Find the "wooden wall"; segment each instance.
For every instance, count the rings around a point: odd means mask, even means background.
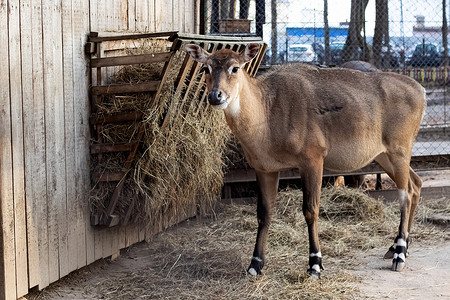
[[[200,0],[100,0],[94,1],[90,1],[91,21],[91,30],[100,32],[107,31],[112,31],[121,32],[126,31],[137,32],[156,32],[177,30],[181,32],[196,33],[198,30],[198,24],[195,20],[198,16]]]
[[[72,271],[91,263],[97,259],[115,254],[121,249],[145,238],[145,229],[135,226],[99,230],[90,226],[89,217],[88,193],[90,188],[89,151],[89,116],[87,58],[83,51],[87,36],[90,31],[150,32],[176,30],[193,33],[197,32],[198,0],[0,0],[0,220],[2,231],[0,235],[0,299],[15,299],[28,293],[29,289],[35,287],[41,289]]]

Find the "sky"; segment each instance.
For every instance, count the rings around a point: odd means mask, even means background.
[[[442,0],[389,0],[389,9],[390,31],[390,36],[401,36],[403,31],[406,36],[411,36],[413,25],[416,24],[416,15],[421,15],[425,16],[425,26],[441,26],[442,22]],[[303,27],[312,26],[323,27],[323,1],[319,0],[306,1],[304,0],[278,0],[278,21],[287,22],[289,27]],[[339,26],[339,23],[350,19],[351,0],[328,0],[328,18],[330,26]],[[375,0],[370,0],[366,12],[366,36],[372,36],[375,23]]]

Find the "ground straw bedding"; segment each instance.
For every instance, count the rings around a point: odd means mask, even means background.
[[[220,204],[215,214],[201,220],[191,220],[157,236],[151,241],[145,254],[145,267],[107,280],[98,285],[86,287],[86,292],[95,293],[107,299],[313,299],[346,299],[359,298],[358,289],[361,279],[349,272],[359,264],[358,257],[363,251],[376,247],[390,247],[399,223],[398,203],[386,205],[380,200],[372,199],[359,190],[332,187],[323,189],[320,212],[319,229],[325,270],[320,281],[312,280],[306,275],[308,252],[307,230],[301,210],[301,192],[297,190],[285,190],[279,193],[273,222],[270,228],[266,264],[263,276],[252,277],[244,274],[251,258],[257,226],[255,204]],[[429,201],[420,205],[412,235],[413,242],[422,239],[449,239],[448,232],[425,222],[427,216],[436,212],[450,213],[449,200]],[[389,272],[390,261],[386,261],[386,272]],[[385,255],[382,249],[380,256]]]
[[[100,113],[110,113],[130,111],[143,112],[145,131],[143,141],[136,156],[136,161],[131,168],[115,213],[124,216],[133,198],[137,199],[132,215],[134,221],[145,220],[150,227],[160,229],[171,223],[170,219],[183,215],[183,211],[196,206],[203,212],[211,208],[220,195],[223,179],[223,153],[230,134],[222,113],[211,110],[194,92],[196,88],[187,89],[188,84],[204,88],[200,73],[189,82],[183,82],[181,90],[177,93],[173,87],[186,53],[180,50],[175,57],[158,101],[154,103],[153,96],[148,93],[137,93],[106,96],[98,107]],[[138,83],[149,80],[158,80],[164,64],[145,64],[136,66],[128,66],[116,71],[110,79],[110,83]],[[102,129],[103,142],[118,143],[133,141],[138,133],[138,124],[106,124]],[[92,167],[94,172],[126,171],[124,165],[127,154],[103,154],[100,164],[93,156]],[[116,183],[97,184],[91,194],[91,206],[94,211],[102,211],[108,203]],[[155,53],[168,51],[168,41],[154,40],[143,44],[138,49],[128,50],[131,54]]]

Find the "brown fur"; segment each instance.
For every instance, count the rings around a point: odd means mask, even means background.
[[[187,50],[194,59],[211,67],[212,73],[207,76],[207,85],[210,92],[210,101],[230,102],[224,110],[228,124],[241,143],[247,160],[255,170],[261,191],[258,201],[258,216],[259,226],[254,255],[249,271],[260,273],[264,262],[264,248],[276,193],[279,170],[291,168],[298,168],[302,177],[304,198],[303,209],[309,232],[310,254],[318,253],[320,249],[318,240],[317,223],[321,181],[323,170],[348,171],[359,169],[375,159],[392,178],[399,189],[408,191],[408,199],[402,199],[402,217],[397,239],[406,240],[409,231],[414,210],[420,196],[421,180],[409,166],[413,142],[418,130],[425,104],[423,88],[415,80],[398,74],[377,72],[367,73],[342,68],[324,69],[302,65],[290,65],[254,80],[242,69],[235,73],[229,71],[234,66],[240,67],[255,56],[255,45],[248,45],[244,53],[238,54],[230,50],[221,50],[211,55],[192,45],[187,45]],[[321,258],[310,258],[309,270],[312,275],[320,276],[313,267],[321,264]],[[401,270],[405,263],[394,259],[393,269]],[[237,100],[239,108],[236,113]]]

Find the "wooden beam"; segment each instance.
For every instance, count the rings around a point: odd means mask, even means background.
[[[412,157],[411,162],[411,167],[416,171],[443,169],[449,168],[450,154],[446,155],[432,156],[426,156]],[[225,174],[224,183],[252,182],[256,181],[256,176],[253,169],[234,169]],[[345,173],[346,172],[335,172],[324,170],[323,175],[325,177],[347,175],[358,175],[371,174],[384,173],[384,171],[377,163],[373,162],[365,167],[358,170]],[[297,179],[301,177],[297,169],[288,169],[280,172],[280,179]]]
[[[124,172],[105,172],[101,173],[93,173],[92,178],[92,179],[95,183],[100,182],[110,182],[119,181],[127,174]]]
[[[105,153],[118,152],[130,151],[135,147],[138,142],[132,142],[134,143],[129,143],[109,144],[95,144],[91,145],[91,149],[90,150],[91,154]]]
[[[125,93],[153,92],[156,92],[160,84],[160,81],[148,81],[148,82],[137,84],[114,84],[102,86],[93,86],[91,89],[91,93],[94,95],[116,94]]]
[[[120,56],[100,58],[91,58],[91,68],[104,67],[114,66],[129,65],[140,64],[155,63],[164,62],[168,60],[171,54],[170,52],[164,52],[166,53],[146,54],[138,55]]]
[[[444,197],[448,197],[450,193],[450,186],[440,186],[436,187],[423,187],[421,190],[421,198],[426,199],[436,199]],[[375,190],[367,191],[368,195],[374,198],[382,197],[386,202],[392,202],[398,200],[398,190],[394,189],[388,190]]]
[[[90,123],[93,124],[114,123],[132,121],[138,121],[142,120],[143,114],[144,113],[140,112],[134,111],[135,112],[114,113],[115,114],[104,115],[92,114],[90,118]]]
[[[225,44],[230,43],[237,44],[258,43],[262,43],[261,37],[255,36],[235,37],[237,36],[221,36],[201,35],[185,33],[178,33],[170,37],[169,40],[174,40],[177,38],[184,41],[201,42],[206,42],[221,43]]]
[[[178,32],[176,31],[169,31],[165,32],[149,33],[143,34],[139,34],[121,35],[105,36],[99,37],[97,32],[91,32],[91,33],[88,37],[89,42],[94,42],[115,41],[121,40],[140,39],[149,38],[166,37],[170,37],[176,34]]]

